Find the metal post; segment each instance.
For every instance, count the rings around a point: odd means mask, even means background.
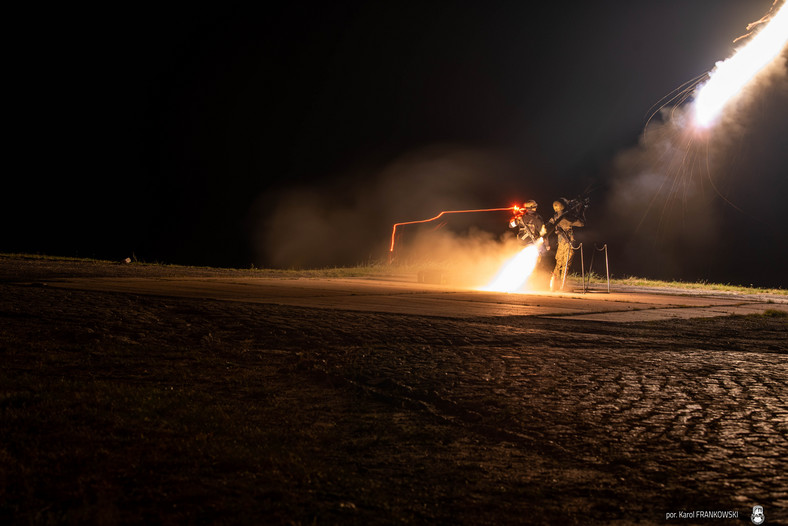
[[[579,248],[579,249],[581,253],[581,275],[583,286],[583,293],[587,292],[586,291],[585,279],[584,270],[584,258],[583,247],[583,243],[580,243]]]
[[[610,275],[609,271],[608,252],[608,247],[606,243],[604,247],[605,251],[606,263],[607,285],[607,292],[610,293]]]

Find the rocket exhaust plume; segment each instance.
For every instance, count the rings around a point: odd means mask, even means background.
[[[537,264],[539,256],[539,248],[543,241],[540,237],[536,244],[530,245],[524,248],[506,263],[490,283],[479,289],[484,291],[507,292],[516,292],[522,288],[533,272]]]
[[[763,29],[729,59],[717,63],[715,67],[709,74],[709,80],[699,88],[694,104],[694,119],[697,126],[706,128],[714,123],[728,102],[760,71],[779,55],[788,42],[788,1],[782,6]]]
[[[535,243],[524,248],[520,247],[513,251],[517,244],[512,237],[512,243],[508,242],[493,244],[487,244],[484,257],[477,257],[473,272],[481,281],[474,279],[465,280],[465,285],[477,290],[501,292],[516,292],[521,290],[533,273],[539,260],[541,248],[544,242],[543,238],[538,238]],[[399,226],[433,222],[447,214],[453,214],[506,211],[517,213],[523,210],[518,205],[504,208],[496,208],[442,211],[434,217],[427,219],[395,223],[392,229],[390,249],[390,263],[394,252],[397,230]],[[421,243],[425,243],[433,250],[442,243],[433,238],[428,240],[422,239]],[[464,252],[468,252],[467,248],[456,247],[452,251],[455,255]]]

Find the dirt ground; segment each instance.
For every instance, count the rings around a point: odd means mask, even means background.
[[[476,316],[416,315],[283,305],[58,288],[48,283],[64,277],[265,277],[265,273],[0,257],[0,524],[468,524],[749,523],[753,505],[764,506],[767,524],[788,523],[788,319],[777,308],[764,314],[624,323],[525,316]]]

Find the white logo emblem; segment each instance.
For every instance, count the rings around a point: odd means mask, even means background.
[[[754,506],[751,517],[752,522],[757,525],[764,523],[765,519],[765,515],[762,506]]]

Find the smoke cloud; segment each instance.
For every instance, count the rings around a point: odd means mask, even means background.
[[[272,206],[260,207],[255,241],[259,260],[268,265],[281,268],[299,268],[354,265],[388,260],[392,225],[397,222],[427,219],[444,210],[451,210],[509,206],[508,202],[501,204],[496,182],[514,179],[517,166],[501,154],[485,151],[470,151],[448,146],[435,146],[402,157],[372,174],[353,175],[301,188],[281,191]],[[403,227],[398,231],[397,262],[446,264],[448,259],[457,264],[462,260],[484,266],[482,254],[494,252],[493,248],[507,250],[493,235],[473,228],[476,224],[492,221],[505,227],[507,219],[506,212],[498,212],[495,218],[482,218],[476,213],[472,219],[457,216],[422,225]]]
[[[608,243],[610,250],[610,265],[614,276],[633,275],[665,279],[702,280],[784,287],[784,280],[777,269],[788,266],[778,244],[785,243],[782,212],[788,191],[788,162],[785,141],[788,129],[788,50],[726,107],[719,121],[705,132],[691,125],[691,103],[664,109],[652,120],[635,147],[618,153],[608,165],[606,194],[595,193],[588,226],[579,232],[580,241]],[[524,174],[522,164],[498,152],[435,146],[405,155],[378,169],[337,177],[262,197],[254,215],[254,245],[259,265],[282,268],[342,266],[388,261],[391,226],[396,222],[426,219],[446,210],[511,206],[518,192],[536,190],[541,175]],[[396,262],[447,269],[455,279],[469,283],[489,279],[504,259],[518,249],[506,227],[506,212],[483,214],[459,214],[422,225],[409,225],[398,229]]]
[[[720,121],[707,130],[696,129],[692,123],[691,104],[662,109],[658,121],[648,126],[636,147],[618,154],[612,164],[604,228],[617,243],[615,265],[631,274],[667,279],[704,279],[727,282],[735,280],[779,287],[782,280],[774,266],[776,262],[759,260],[758,252],[774,246],[775,241],[784,238],[777,226],[781,221],[778,216],[786,190],[786,166],[785,144],[788,101],[788,53],[787,49],[779,60],[763,71],[725,108]]]

